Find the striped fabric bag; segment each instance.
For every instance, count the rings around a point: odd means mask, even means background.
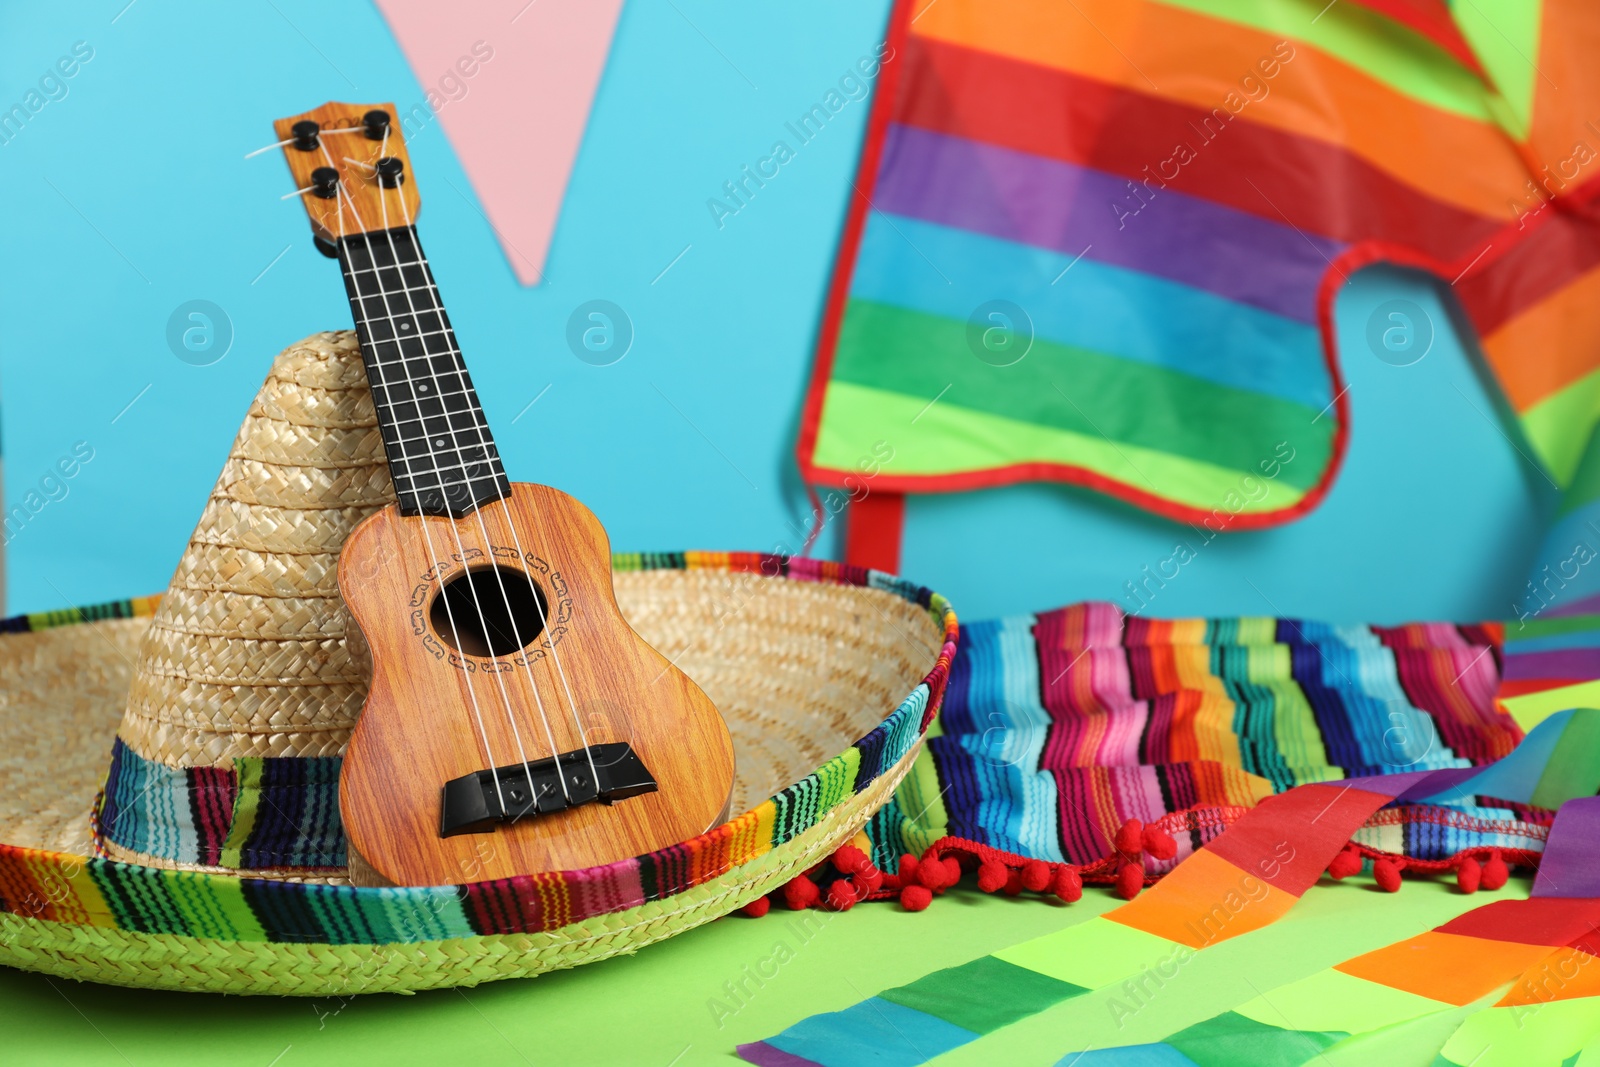
[[[1031,616],[967,624],[939,718],[931,726],[924,756],[869,828],[877,864],[892,870],[904,852],[919,854],[951,838],[1051,863],[1090,864],[1113,852],[1117,829],[1132,819],[1148,824],[1184,812],[1176,857],[1149,862],[1152,876],[1170,869],[1264,798],[1298,785],[1372,775],[1482,765],[1511,752],[1524,730],[1497,702],[1507,624],[1337,627],[1289,619],[1245,618],[1156,621],[1123,614],[1115,605],[1091,602]],[[1422,861],[1443,861],[1470,847],[1539,851],[1551,813],[1519,805],[1461,805],[1447,813],[1403,806],[1387,809],[1357,838],[1372,847]]]
[[[1354,0],[1328,5],[1312,0],[898,0],[797,443],[807,479],[856,491],[867,474],[873,491],[857,502],[851,561],[895,569],[901,492],[950,491],[1039,479],[1079,483],[1216,532],[1282,523],[1314,508],[1336,475],[1350,428],[1337,352],[1365,344],[1393,362],[1422,357],[1428,328],[1416,306],[1381,308],[1366,337],[1336,337],[1332,301],[1354,271],[1377,260],[1423,269],[1451,286],[1534,456],[1563,487],[1572,482],[1600,405],[1600,236],[1594,215],[1600,115],[1600,10],[1579,0]]]

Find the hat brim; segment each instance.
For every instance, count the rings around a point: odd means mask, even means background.
[[[150,599],[12,620],[0,640],[0,746],[8,780],[0,798],[0,964],[111,984],[215,992],[319,996],[460,986],[566,968],[635,950],[735,910],[818,863],[861,830],[910,770],[942,695],[957,634],[955,615],[942,597],[893,577],[835,564],[738,552],[616,556],[618,601],[637,629],[667,654],[683,647],[679,664],[707,690],[729,721],[739,762],[738,817],[696,838],[619,864],[456,887],[370,888],[276,880],[119,862],[95,856],[89,818],[117,727]]]

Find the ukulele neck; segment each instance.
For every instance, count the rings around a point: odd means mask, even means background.
[[[399,508],[403,514],[463,517],[482,505],[509,496],[509,484],[429,266],[412,226],[340,237],[337,248]]]

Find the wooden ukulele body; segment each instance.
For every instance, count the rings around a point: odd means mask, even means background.
[[[510,496],[462,517],[404,516],[392,505],[362,523],[349,537],[339,559],[339,589],[372,651],[372,686],[343,762],[339,805],[352,850],[386,880],[403,885],[453,884],[598,865],[633,857],[695,836],[724,818],[733,783],[733,753],[728,728],[709,699],[693,682],[632,630],[614,601],[608,538],[596,517],[572,497],[543,485],[512,483]],[[608,805],[592,802],[562,811],[501,822],[488,832],[440,836],[441,787],[463,776],[616,741],[627,741],[652,773],[660,789]],[[455,623],[462,623],[461,577],[470,570],[482,599],[531,576],[544,597],[547,627],[520,650],[490,654],[453,631],[440,592],[454,580]],[[539,625],[537,613],[522,612],[522,638]]]

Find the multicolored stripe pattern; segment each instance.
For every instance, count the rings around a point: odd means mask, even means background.
[[[1154,1062],[1186,1067],[1216,1062],[1265,1063],[1294,1067],[1319,1059],[1325,1050],[1358,1035],[1470,1004],[1509,982],[1516,983],[1496,1008],[1472,1015],[1447,1045],[1445,1057],[1473,1047],[1473,1062],[1527,1065],[1538,1062],[1538,1044],[1530,1045],[1529,1022],[1540,1026],[1542,1042],[1566,1045],[1565,1054],[1543,1060],[1555,1067],[1600,1031],[1599,1001],[1581,1002],[1600,991],[1600,984],[1585,970],[1600,946],[1600,874],[1594,851],[1595,831],[1600,828],[1600,798],[1571,799],[1560,808],[1530,899],[1497,901],[1457,917],[1435,929],[1345,961],[1329,969],[1257,997],[1231,1011],[1184,1029],[1155,1045],[1102,1049],[1085,1055],[1083,1067],[1123,1067]],[[1537,1019],[1545,1006],[1553,1006],[1544,1020]]]
[[[764,1067],[849,1067],[870,1062],[914,1066],[1017,1019],[1045,1010],[1070,997],[1128,981],[1151,969],[1183,963],[1194,953],[1276,922],[1321,877],[1331,859],[1370,816],[1395,801],[1448,806],[1487,793],[1521,804],[1572,800],[1569,790],[1592,787],[1600,762],[1589,741],[1600,711],[1568,711],[1541,723],[1510,755],[1485,767],[1428,770],[1304,785],[1264,801],[1128,904],[1079,924],[946,971],[834,1013],[812,1017],[765,1041],[739,1047],[740,1056]],[[1511,917],[1501,901],[1447,924],[1434,940],[1461,953],[1463,965],[1419,967],[1395,959],[1341,965],[1336,979],[1316,977],[1307,981],[1385,983],[1414,1002],[1427,996],[1409,987],[1428,984],[1440,997],[1513,957],[1514,967],[1499,980],[1507,981],[1556,946],[1564,946],[1600,920],[1600,899],[1572,902],[1537,898]],[[1105,1062],[1149,1064],[1299,1063],[1280,1056],[1290,1039],[1306,1060],[1348,1032],[1277,1025],[1278,1034],[1268,1034],[1248,1006],[1169,1038],[1165,1047],[1074,1053],[1086,1067]],[[1011,1009],[1004,1017],[986,1013],[977,1027],[963,1022],[962,983],[989,967],[1008,986],[1036,991],[998,998]],[[1314,991],[1292,1002],[1331,1019],[1333,1009]],[[1338,1003],[1348,1008],[1361,997],[1342,989]],[[1581,856],[1594,863],[1585,837]],[[1475,938],[1468,951],[1459,946],[1466,935]],[[1492,986],[1450,1004],[1465,1004]]]
[[[107,620],[151,617],[160,601],[159,594],[55,611],[20,615],[0,619],[0,634],[36,632],[63,626]]]
[[[767,1041],[740,1045],[737,1052],[745,1061],[765,1067],[863,1067],[880,1064],[895,1067],[912,1067],[1091,990],[1026,966],[1019,966],[997,956],[984,956],[966,964],[937,971],[907,985],[889,989],[838,1012],[810,1017]]]
[[[1336,348],[1388,347],[1399,362],[1430,326],[1413,306],[1379,321],[1371,337],[1335,338],[1332,300],[1351,272],[1379,259],[1428,270],[1451,283],[1534,453],[1560,483],[1569,482],[1600,407],[1600,249],[1592,213],[1600,135],[1584,122],[1600,107],[1600,80],[1586,72],[1600,13],[1566,0],[1538,0],[1484,17],[1474,5],[1382,0],[1324,5],[1307,0],[899,0],[823,326],[797,450],[808,479],[838,486],[893,428],[893,458],[874,479],[875,491],[943,491],[1039,479],[1079,483],[1217,531],[1283,522],[1312,508],[1329,486],[1344,453],[1348,419]]]
[[[1550,636],[1548,632],[1525,633],[1526,626],[1547,618],[1564,618],[1600,614],[1600,433],[1588,441],[1571,484],[1565,491],[1542,544],[1540,554],[1512,608],[1520,639]],[[1573,660],[1554,659],[1541,663],[1539,673],[1552,678],[1587,679],[1599,674],[1594,656]],[[1579,646],[1550,643],[1537,649],[1544,652],[1567,652]]]
[[[1149,822],[1171,812],[1204,808],[1232,813],[1225,818],[1202,820],[1164,870],[1200,846],[1242,810],[1295,785],[1392,772],[1470,766],[1506,755],[1523,733],[1497,705],[1499,627],[1420,624],[1392,627],[1337,626],[1275,618],[1151,620],[1125,614],[1112,604],[1088,603],[1031,616],[967,624],[940,716],[917,767],[870,829],[879,862],[892,865],[903,851],[919,852],[946,834],[1043,860],[1089,863],[1108,854],[1115,831],[1129,818]],[[1486,806],[1438,820],[1423,812],[1393,812],[1371,835],[1405,854],[1432,860],[1454,854],[1464,843],[1542,840],[1543,828],[1527,824],[1524,814]]]
[[[1600,920],[1600,914],[1590,913],[1591,928],[1529,967],[1493,1007],[1471,1014],[1447,1041],[1437,1062],[1441,1067],[1566,1067],[1600,1038]],[[1600,839],[1600,801],[1592,798],[1566,803],[1558,814],[1533,892],[1534,897],[1600,898],[1600,858],[1594,846]]]
[[[115,741],[98,821],[102,839],[143,855],[186,864],[253,870],[284,868],[343,868],[346,863],[346,844],[337,801],[341,757],[281,758],[238,758],[228,767],[172,767],[142,758],[119,739]]]
[[[1561,703],[1600,702],[1600,433],[1589,440],[1571,486],[1565,491],[1530,575],[1513,602],[1504,630],[1505,665],[1501,696],[1505,705],[1522,718],[1532,718]]]
[[[0,844],[0,910],[42,920],[226,940],[379,945],[503,933],[544,931],[673,895],[724,874],[794,839],[845,800],[862,791],[909,752],[939,709],[958,635],[956,616],[943,596],[887,575],[832,563],[749,553],[618,554],[612,563],[616,570],[680,569],[715,570],[880,589],[923,607],[943,630],[944,642],[932,671],[876,728],[799,782],[720,827],[667,849],[602,867],[442,888],[360,888],[184,871],[66,855]],[[298,833],[305,820],[294,815],[275,823],[259,809],[248,817],[240,811],[252,795],[264,801],[287,782],[281,769],[268,759],[237,767],[231,828],[217,844],[222,817],[207,816],[183,825],[181,782],[123,759],[108,792],[117,798],[111,811],[128,810],[122,796],[144,775],[174,795],[167,848],[216,849],[225,863],[237,848],[241,862],[294,854],[286,836],[265,828]],[[91,617],[126,617],[130,605],[122,604],[6,627],[12,631],[70,624]],[[329,770],[326,766],[297,779],[305,787]]]

